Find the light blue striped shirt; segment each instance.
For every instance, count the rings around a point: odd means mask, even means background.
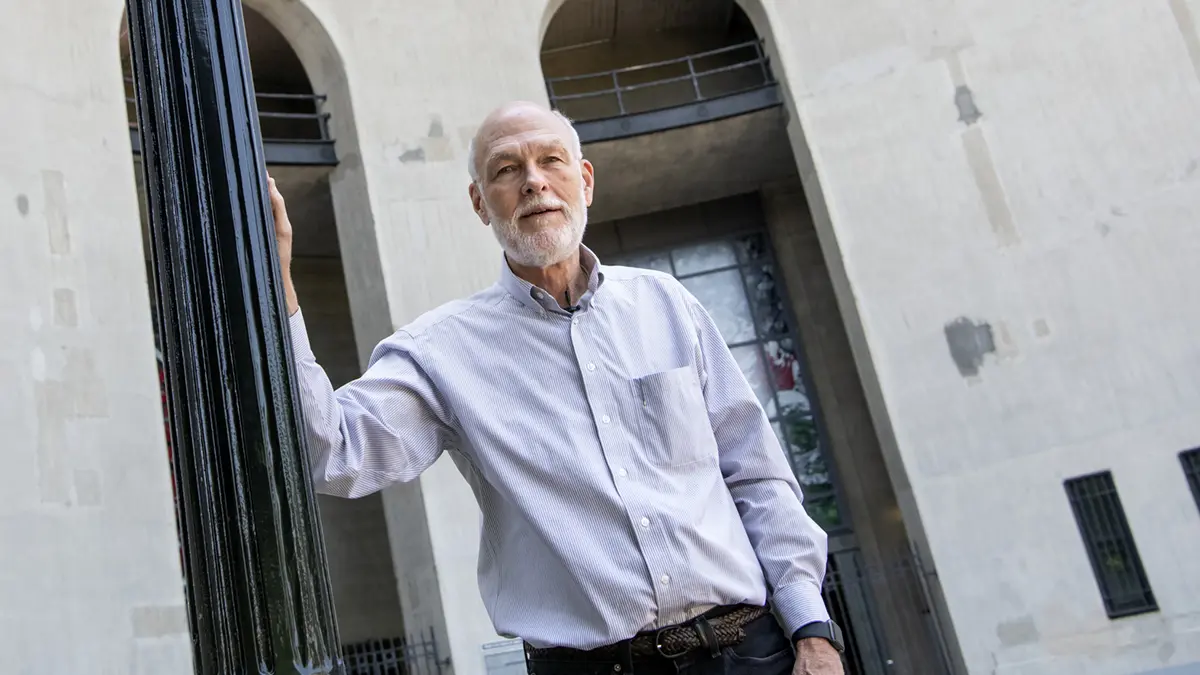
[[[522,637],[536,647],[560,646],[589,649],[619,641],[643,630],[685,621],[716,605],[773,603],[789,634],[804,623],[829,618],[820,593],[827,551],[826,535],[803,509],[801,491],[765,413],[705,308],[672,276],[649,270],[602,265],[586,247],[581,250],[590,285],[574,315],[502,264],[499,282],[482,292],[431,311],[378,344],[364,376],[334,391],[311,351],[300,311],[290,322],[316,488],[321,492],[355,498],[418,476],[447,451],[472,488],[483,513],[478,575],[481,594],[498,634]]]

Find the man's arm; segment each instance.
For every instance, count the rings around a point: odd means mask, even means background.
[[[709,416],[719,449],[721,470],[771,589],[773,602],[789,636],[806,623],[830,619],[821,594],[827,559],[827,535],[804,510],[802,492],[776,436],[757,398],[709,314],[693,296],[685,290],[685,297],[697,330],[702,364],[702,384]]]
[[[453,442],[452,418],[417,359],[414,339],[402,331],[380,343],[372,354],[366,374],[335,392],[327,376],[314,357],[290,274],[291,252],[291,228],[284,202],[272,178],[269,184],[282,277],[288,311],[290,332],[297,372],[299,393],[314,482],[319,492],[345,497],[362,497],[394,483],[415,479],[439,457],[444,447]]]

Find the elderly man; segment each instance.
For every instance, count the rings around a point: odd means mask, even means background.
[[[354,498],[418,476],[447,451],[470,484],[483,512],[479,573],[481,592],[497,633],[523,638],[530,674],[638,673],[841,675],[841,630],[830,621],[821,596],[826,553],[826,536],[803,510],[801,492],[762,408],[706,310],[672,277],[653,271],[605,266],[582,243],[595,174],[568,119],[538,104],[512,103],[495,110],[482,124],[469,150],[470,200],[481,222],[492,229],[504,252],[497,282],[484,291],[433,310],[379,343],[363,376],[335,391],[314,359],[289,272],[291,230],[282,196],[271,181],[271,195],[313,470],[318,491]]]

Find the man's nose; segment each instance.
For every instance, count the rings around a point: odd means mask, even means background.
[[[532,165],[526,172],[526,179],[523,191],[526,194],[532,194],[542,191],[548,186],[548,182],[545,176],[538,166]]]

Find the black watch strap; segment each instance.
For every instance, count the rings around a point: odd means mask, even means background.
[[[800,627],[792,634],[792,642],[795,643],[807,638],[822,638],[828,641],[840,653],[844,653],[845,649],[841,628],[831,620],[825,621],[813,622]]]

